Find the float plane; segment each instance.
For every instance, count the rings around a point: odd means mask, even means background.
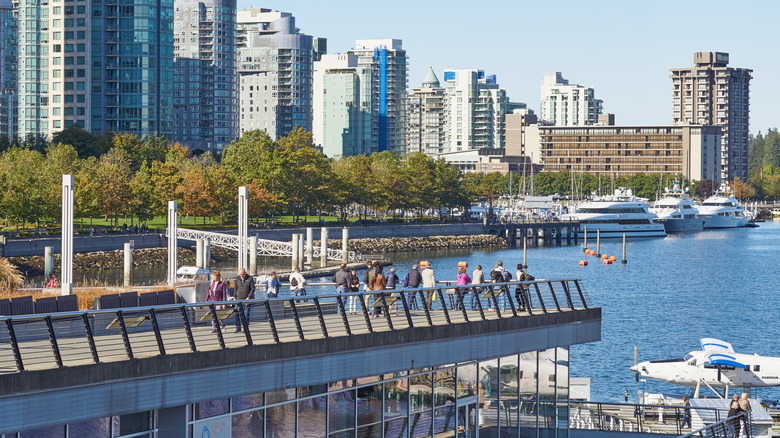
[[[700,340],[701,350],[688,353],[684,358],[641,362],[634,365],[630,368],[638,376],[654,379],[680,385],[695,387],[694,397],[698,399],[700,387],[705,385],[723,397],[728,397],[728,388],[741,387],[747,388],[780,386],[780,357],[763,357],[757,354],[752,355],[736,353],[730,343],[713,338],[704,338]],[[723,395],[719,394],[714,388],[725,388]]]

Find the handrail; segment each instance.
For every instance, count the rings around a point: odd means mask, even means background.
[[[680,436],[679,438],[695,437],[704,438],[732,438],[735,434],[735,428],[740,425],[740,436],[744,438],[750,438],[755,435],[755,431],[752,420],[752,411],[748,410],[733,416]]]
[[[564,312],[588,309],[589,304],[577,279],[564,279],[421,288],[368,291],[191,303],[10,316],[0,316],[0,374],[19,372],[29,369],[52,369],[111,361],[265,344],[274,344],[352,335],[512,318],[541,313]],[[236,335],[216,329],[227,324],[236,327]],[[437,295],[439,300],[427,301]],[[561,305],[551,305],[556,299]]]

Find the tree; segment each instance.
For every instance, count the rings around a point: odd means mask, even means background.
[[[208,168],[206,178],[207,192],[212,209],[212,215],[220,217],[220,225],[224,224],[226,219],[237,217],[237,185],[233,177],[223,165],[217,164]]]
[[[80,165],[80,161],[75,148],[71,145],[57,144],[52,143],[47,149],[46,154],[41,171],[43,180],[45,193],[44,200],[44,216],[55,222],[61,220],[62,204],[62,175],[77,175]]]
[[[700,199],[705,199],[710,197],[717,191],[719,187],[719,183],[713,180],[706,179],[704,180],[696,181],[692,182],[691,187],[691,191],[695,193]]]
[[[734,191],[734,196],[739,200],[743,200],[755,196],[755,190],[750,183],[742,181],[738,179],[733,179],[730,184],[730,188]]]
[[[256,179],[265,189],[271,189],[273,193],[283,196],[283,200],[293,211],[297,221],[302,211],[308,216],[308,210],[324,204],[323,200],[328,199],[327,186],[332,174],[329,160],[313,146],[311,133],[297,127],[287,136],[277,140],[277,150],[280,166],[275,172],[278,178],[285,183],[282,187],[269,187],[260,179]]]
[[[247,186],[249,198],[248,199],[248,213],[250,217],[261,218],[273,209],[275,205],[276,197],[263,188],[257,181],[254,181]]]
[[[54,144],[60,143],[72,146],[77,152],[80,157],[85,158],[92,156],[99,157],[106,153],[110,148],[113,134],[109,133],[98,135],[93,135],[76,124],[53,135],[51,143]]]
[[[99,159],[95,174],[96,184],[95,192],[98,210],[106,219],[114,218],[114,226],[118,226],[119,216],[130,212],[130,199],[132,191],[130,183],[132,178],[131,160],[126,151],[122,149],[113,148]]]
[[[197,219],[198,216],[203,217],[203,223],[205,226],[205,218],[212,215],[212,205],[207,190],[207,164],[199,160],[191,162],[182,172],[182,183],[175,190],[176,197],[181,200],[181,204],[179,208],[182,213],[193,216]]]
[[[402,171],[404,175],[410,182],[406,196],[406,202],[409,207],[417,210],[421,218],[424,210],[433,206],[436,201],[436,196],[435,163],[432,158],[421,152],[413,152],[405,155],[402,160]]]
[[[18,227],[27,223],[36,223],[45,213],[46,180],[42,171],[44,158],[40,152],[28,149],[13,148],[1,155],[0,164],[0,208],[6,217],[15,223]]]
[[[144,160],[139,170],[133,176],[130,183],[132,197],[130,205],[130,212],[132,216],[138,217],[139,223],[143,223],[154,218],[156,212],[155,207],[155,195],[151,170]]]

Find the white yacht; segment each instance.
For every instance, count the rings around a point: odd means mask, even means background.
[[[699,214],[704,220],[704,229],[721,228],[731,228],[744,227],[748,225],[748,219],[742,206],[738,202],[736,198],[728,192],[728,186],[717,192],[711,197],[704,200],[699,209]]]
[[[654,222],[658,215],[649,212],[650,205],[643,200],[634,197],[630,189],[626,191],[619,189],[611,196],[600,198],[578,205],[575,212],[560,216],[562,220],[580,220],[579,232],[584,232],[586,228],[590,236],[594,237],[598,229],[601,238],[620,238],[625,234],[627,238],[646,237],[663,237],[667,235],[663,224]]]
[[[692,231],[700,231],[703,229],[704,219],[700,217],[693,201],[689,199],[684,191],[680,189],[680,187],[676,182],[671,190],[666,189],[665,196],[657,200],[649,210],[658,216],[657,222],[663,224],[667,232]]]

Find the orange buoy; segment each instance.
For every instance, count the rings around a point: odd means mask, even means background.
[[[616,262],[617,260],[616,256],[612,256],[609,258],[610,262]]]
[[[591,256],[595,256],[595,252],[594,250],[590,250],[589,253]]]
[[[605,260],[609,259],[609,256],[607,254],[603,254],[602,257],[602,259],[606,259]]]
[[[603,264],[605,265],[609,265],[610,263],[611,262],[607,259],[603,259]]]
[[[586,260],[582,260],[579,262],[579,266],[586,266],[588,265],[588,261]]]

